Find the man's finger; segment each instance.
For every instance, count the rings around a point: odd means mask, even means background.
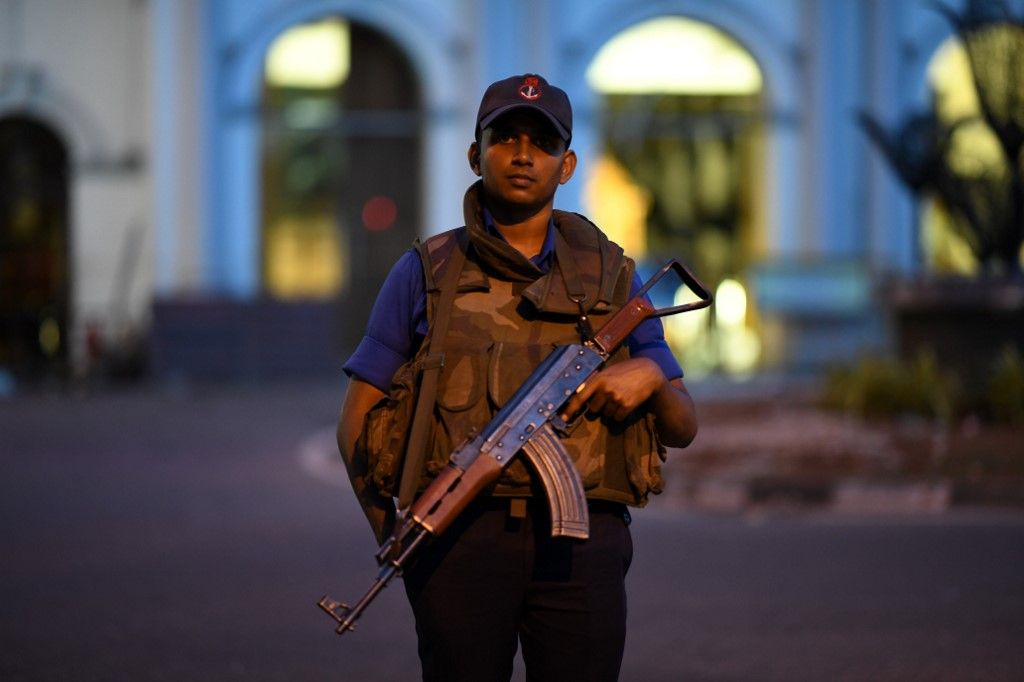
[[[566,404],[565,408],[562,412],[561,416],[564,421],[569,421],[580,413],[590,399],[596,387],[596,382],[593,377],[589,380],[584,382],[578,386],[574,394]]]
[[[604,414],[604,411],[608,403],[607,396],[603,393],[597,393],[588,400],[586,404],[589,411],[596,414]]]

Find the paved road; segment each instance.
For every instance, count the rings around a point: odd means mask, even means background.
[[[313,602],[325,591],[342,598],[360,595],[374,573],[372,541],[342,481],[340,467],[324,460],[341,388],[319,385],[236,389],[121,391],[87,397],[47,396],[0,400],[0,680],[414,680],[417,673],[411,618],[399,587],[386,590],[354,634],[339,639]],[[928,517],[872,518],[825,515],[703,516],[680,512],[665,497],[634,516],[636,556],[630,575],[630,631],[622,680],[1011,680],[1024,678],[1024,516],[1019,512],[963,511]]]

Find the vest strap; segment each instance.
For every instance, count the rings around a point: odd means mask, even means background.
[[[456,234],[456,246],[452,252],[440,282],[440,294],[433,321],[428,355],[424,359],[418,394],[405,452],[398,492],[398,509],[405,509],[410,506],[416,493],[427,456],[426,443],[437,392],[440,371],[444,363],[444,346],[460,274],[465,260],[468,242],[466,228],[460,228]],[[418,248],[425,274],[432,272],[429,254],[425,248]]]
[[[581,339],[585,343],[594,338],[594,331],[590,323],[586,307],[587,298],[586,291],[579,277],[571,250],[560,230],[555,230],[555,254],[568,297],[572,301],[577,305],[579,312],[579,318],[577,326]]]

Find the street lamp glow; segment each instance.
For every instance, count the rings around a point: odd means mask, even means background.
[[[745,320],[747,305],[747,295],[743,285],[733,279],[724,279],[716,289],[715,300],[716,321],[722,326],[733,327],[742,326]]]

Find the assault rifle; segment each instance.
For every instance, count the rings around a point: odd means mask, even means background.
[[[429,538],[440,535],[480,492],[498,479],[502,470],[520,451],[526,456],[543,485],[550,508],[552,537],[588,538],[589,520],[586,500],[577,470],[557,435],[569,430],[559,411],[581,385],[603,365],[642,321],[711,306],[711,292],[677,260],[670,260],[595,334],[581,343],[559,346],[549,355],[483,429],[455,449],[447,465],[401,517],[394,531],[375,555],[380,569],[377,577],[363,597],[352,606],[323,596],[317,605],[336,621],[338,635],[353,629],[362,612],[383,588],[411,562],[418,548]],[[671,269],[696,297],[696,301],[657,310],[644,296]],[[584,315],[581,327],[590,326]]]

